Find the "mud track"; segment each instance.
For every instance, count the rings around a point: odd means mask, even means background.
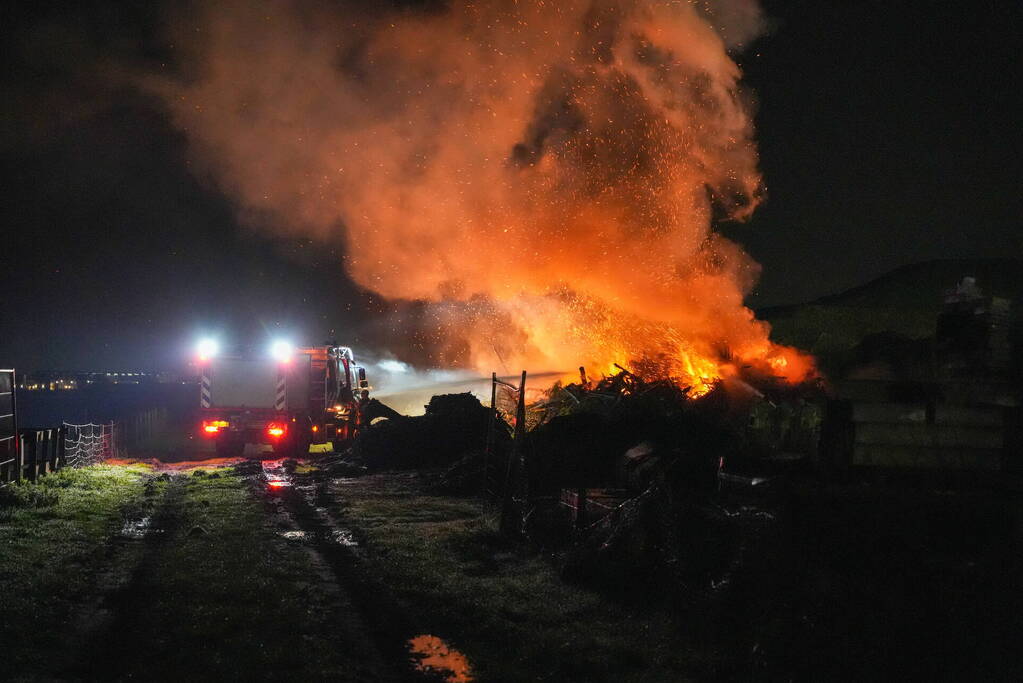
[[[147,578],[160,558],[162,548],[176,533],[181,524],[183,503],[187,478],[183,476],[170,477],[141,535],[134,540],[123,535],[110,547],[123,549],[124,544],[137,543],[140,536],[143,547],[141,558],[130,572],[127,579],[110,576],[111,587],[100,597],[100,603],[85,627],[88,631],[83,657],[66,672],[68,678],[90,680],[115,680],[123,677],[124,654],[145,647],[145,642],[138,642],[141,633],[135,627],[140,611],[147,609]],[[133,521],[126,518],[126,528]]]
[[[330,575],[323,578],[336,585],[353,608],[355,613],[335,616],[346,621],[346,630],[352,628],[351,620],[356,620],[371,642],[373,653],[365,653],[368,658],[382,663],[386,681],[418,682],[444,679],[417,670],[413,667],[407,643],[416,634],[402,607],[385,585],[370,573],[362,560],[358,541],[330,509],[336,502],[327,492],[328,478],[321,473],[289,474],[278,469],[279,463],[252,479],[254,495],[264,497],[268,511],[282,534],[292,533],[302,543],[313,557],[313,562]],[[267,473],[279,487],[270,487]]]

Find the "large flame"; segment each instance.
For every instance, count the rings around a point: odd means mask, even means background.
[[[387,298],[433,302],[414,333],[432,349],[433,361],[489,369],[560,370],[584,365],[600,371],[621,365],[707,388],[714,380],[749,368],[799,381],[812,367],[808,357],[769,341],[769,328],[742,305],[759,269],[738,245],[711,231],[713,219],[744,219],[758,204],[760,181],[750,115],[738,83],[741,73],[729,54],[755,35],[761,17],[754,0],[688,2],[643,0],[453,1],[443,6],[368,15],[338,5],[299,9],[292,3],[217,3],[206,5],[199,22],[187,22],[179,44],[193,46],[195,70],[178,79],[150,79],[147,83],[171,104],[176,122],[189,134],[196,164],[236,199],[248,221],[262,226],[345,242],[347,271],[358,284]]]

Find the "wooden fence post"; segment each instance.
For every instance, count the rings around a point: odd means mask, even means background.
[[[48,444],[46,438],[46,430],[36,430],[36,437],[35,435],[36,447],[35,445],[37,479],[47,473],[47,464]]]
[[[488,497],[488,470],[494,443],[494,432],[496,417],[496,397],[497,377],[496,372],[492,372],[492,381],[491,402],[490,411],[483,464],[482,485],[482,494],[484,505],[486,505]]]
[[[522,476],[526,476],[523,460],[523,440],[526,432],[525,417],[525,394],[526,370],[521,373],[514,435],[506,479],[500,527],[502,532],[510,536],[518,536],[522,534],[523,520],[522,512],[515,500],[515,495],[520,484]]]
[[[16,438],[18,442],[17,447],[17,451],[15,467],[15,480],[19,481],[23,480],[25,461],[25,442],[24,437],[19,434],[16,434]]]
[[[56,460],[57,464],[57,469],[60,469],[66,466],[65,442],[66,436],[66,427],[62,424],[57,431],[57,456]]]
[[[55,428],[51,428],[47,430],[47,471],[51,473],[56,472],[58,468],[57,463],[57,436],[58,430]]]
[[[49,430],[37,430],[36,442],[38,476],[45,476],[49,471]]]
[[[29,466],[30,479],[34,482],[39,479],[38,450],[38,431],[29,432],[29,437],[28,441],[30,445],[31,459]]]

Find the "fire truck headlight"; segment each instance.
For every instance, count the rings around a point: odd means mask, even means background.
[[[217,355],[219,351],[219,343],[214,338],[203,338],[197,343],[196,350],[198,356],[201,361],[206,361]]]
[[[293,347],[289,342],[282,340],[277,340],[272,343],[270,351],[273,358],[279,362],[284,363],[290,362],[293,351]]]

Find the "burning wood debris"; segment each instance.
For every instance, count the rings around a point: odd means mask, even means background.
[[[824,391],[816,382],[795,387],[780,379],[768,379],[757,389],[742,380],[720,381],[710,391],[694,394],[692,388],[667,379],[647,379],[622,367],[614,374],[591,380],[582,367],[578,380],[527,393],[524,425],[514,445],[517,393],[511,385],[498,381],[493,412],[470,393],[434,396],[421,417],[396,416],[365,429],[356,441],[350,458],[360,465],[374,469],[447,467],[442,486],[448,490],[497,498],[513,483],[509,458],[522,457],[529,498],[556,498],[562,489],[616,486],[640,495],[654,473],[666,467],[688,471],[700,487],[712,486],[723,459],[740,461],[752,454],[765,460],[777,455],[804,462],[814,455],[821,422]]]

